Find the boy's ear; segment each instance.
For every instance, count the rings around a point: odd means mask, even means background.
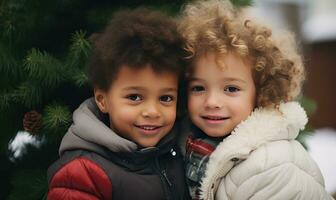
[[[106,100],[106,93],[99,89],[94,89],[94,91],[95,101],[101,112],[106,113],[108,112]]]

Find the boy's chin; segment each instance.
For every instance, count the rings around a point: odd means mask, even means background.
[[[154,147],[158,144],[160,140],[156,141],[157,140],[153,141],[138,141],[136,142],[140,149],[141,148],[145,148]]]

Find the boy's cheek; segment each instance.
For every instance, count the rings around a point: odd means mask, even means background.
[[[138,112],[133,109],[125,107],[122,108],[124,109],[114,109],[112,113],[110,115],[110,119],[114,122],[122,121],[123,122],[130,123],[134,123],[134,121],[137,117],[135,116],[138,115]],[[133,114],[130,114],[131,113]]]
[[[163,111],[163,115],[164,114],[167,121],[167,122],[174,123],[176,119],[176,106],[173,106],[168,109],[166,109]]]

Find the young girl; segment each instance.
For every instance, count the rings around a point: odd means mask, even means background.
[[[318,167],[299,142],[295,140],[300,130],[304,129],[307,119],[306,113],[298,103],[293,101],[300,92],[302,82],[304,78],[304,70],[301,58],[297,52],[290,36],[286,36],[282,42],[277,37],[273,36],[270,29],[244,17],[244,12],[234,8],[229,1],[210,0],[202,1],[187,5],[183,11],[180,26],[180,30],[186,41],[186,49],[190,54],[189,59],[190,63],[187,75],[188,85],[188,109],[191,125],[187,131],[189,135],[186,144],[186,171],[190,192],[193,199],[243,200],[247,199],[260,200],[277,199],[281,200],[290,199],[332,199],[325,190],[323,177]]]

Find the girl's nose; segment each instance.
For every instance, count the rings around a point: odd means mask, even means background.
[[[209,94],[205,100],[205,107],[209,109],[218,109],[222,107],[222,103],[223,99],[220,98],[220,95],[215,92],[213,92],[209,93]]]

